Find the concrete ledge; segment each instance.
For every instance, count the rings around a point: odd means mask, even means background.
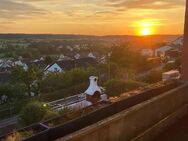
[[[157,124],[159,123],[166,119],[166,125],[164,124],[166,126],[171,123],[172,123],[173,120],[167,120],[170,119],[176,119],[174,115],[173,117],[172,115],[180,110],[182,112],[179,113],[184,113],[180,109],[185,106],[188,102],[188,85],[186,84],[185,84],[177,88],[167,92],[161,95],[151,99],[119,113],[106,119],[76,132],[62,138],[58,139],[58,141],[127,141],[134,140],[135,138],[139,139],[143,138],[144,133],[149,133],[149,129],[156,125],[155,129],[157,133],[157,129],[158,131]],[[159,129],[163,129],[161,123],[161,128]],[[173,118],[170,118],[170,114]]]
[[[162,120],[147,130],[135,138],[130,141],[150,141],[159,134],[163,131],[169,127],[169,125],[171,125],[175,123],[175,122],[183,117],[187,114],[188,110],[188,104],[186,104],[186,105],[179,109],[178,110]]]

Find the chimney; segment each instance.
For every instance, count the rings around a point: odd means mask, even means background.
[[[101,100],[101,96],[102,92],[100,88],[97,83],[98,79],[99,78],[95,76],[91,76],[89,77],[90,81],[90,84],[88,88],[85,92],[86,96],[86,100],[92,103],[92,104],[96,103]]]
[[[184,81],[188,81],[188,0],[186,0],[186,6],[185,17],[184,32],[184,39],[183,48],[182,63],[182,78]]]

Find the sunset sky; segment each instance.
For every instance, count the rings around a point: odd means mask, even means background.
[[[184,15],[185,5],[185,0],[0,0],[0,33],[37,33],[72,34],[92,34],[97,35],[118,34],[135,35],[143,34],[151,32],[150,34],[182,34],[183,30]]]

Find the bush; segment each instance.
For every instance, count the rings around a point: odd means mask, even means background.
[[[174,62],[170,63],[167,63],[163,68],[163,70],[164,72],[176,69],[178,69],[179,66],[178,63]]]
[[[23,99],[27,97],[25,94],[25,90],[24,90],[25,88],[21,85],[15,84],[17,85],[3,84],[5,85],[0,85],[0,100],[2,96],[5,95],[7,96],[7,102],[13,101],[19,99],[19,100]]]
[[[109,96],[118,96],[123,93],[137,88],[146,85],[145,83],[137,81],[129,80],[113,79],[111,80],[109,80],[105,85],[106,90],[106,94]]]
[[[140,78],[139,80],[144,82],[147,83],[154,83],[158,82],[162,80],[162,71],[151,71],[150,73]]]
[[[52,109],[48,108],[50,107],[44,106],[44,103],[42,102],[34,101],[36,102],[32,102],[25,106],[22,110],[20,114],[21,118],[21,122],[25,125],[28,125],[39,122],[40,121],[43,119],[47,119],[45,118],[50,117],[52,116],[48,116],[53,114],[50,114]]]
[[[59,113],[51,109],[48,109],[42,120],[47,120],[51,118],[55,117],[59,115]]]
[[[88,81],[89,76],[97,74],[96,73],[94,69],[95,68],[89,68],[85,69],[81,68],[77,68],[69,71],[56,74],[49,74],[43,81],[42,79],[41,86],[41,93],[46,93],[53,92],[58,90],[65,89],[69,87],[72,87]]]
[[[2,105],[0,105],[0,119],[9,118],[15,115],[18,115],[22,109],[24,107],[31,101],[33,100],[31,99],[25,99],[23,100],[18,100],[14,102],[6,103]]]
[[[66,98],[64,97],[72,96],[77,94],[82,93],[85,91],[88,86],[88,83],[81,83],[81,84],[67,88],[53,92],[49,93],[42,93],[40,97],[40,99],[47,102],[52,101],[59,99]]]

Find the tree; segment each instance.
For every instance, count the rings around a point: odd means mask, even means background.
[[[115,46],[117,47],[113,47],[112,52],[110,59],[110,62],[112,62],[116,63],[121,66],[124,67],[130,67],[132,59],[132,52],[129,47],[121,46]]]
[[[117,47],[113,47],[111,57],[110,56],[109,61],[114,63],[118,65],[121,69],[124,68],[127,70],[135,70],[135,72],[139,72],[145,70],[147,65],[147,59],[146,57],[141,55],[139,52],[134,50],[129,47],[123,46],[115,46]]]
[[[89,76],[97,74],[94,68],[89,68],[85,69],[81,68],[76,68],[69,71],[55,74],[53,73],[50,74],[42,80],[41,85],[41,92],[46,93],[56,91],[78,85],[85,82],[87,83],[88,81]]]
[[[52,63],[53,61],[53,60],[50,56],[46,56],[45,59],[45,63],[48,65]]]
[[[61,73],[55,73],[57,74],[53,73],[49,73],[48,75],[44,77],[44,78],[41,82],[41,88],[40,86],[41,90],[41,93],[47,93],[52,92],[61,88],[63,86],[61,86],[63,82],[63,75],[65,74]]]
[[[107,63],[109,64],[105,63],[107,64],[99,64],[97,67],[97,72],[99,77],[100,77],[99,81],[103,83],[104,82],[108,80],[109,79],[114,79],[119,77],[120,75],[120,70],[119,66],[115,63]]]
[[[11,72],[11,78],[14,83],[21,83],[25,85],[28,95],[31,96],[32,89],[34,89],[36,96],[39,92],[40,85],[40,81],[41,81],[43,76],[43,72],[38,69],[38,68],[30,66],[26,71],[23,67],[19,66],[17,66],[13,68]]]
[[[24,58],[32,58],[33,56],[31,52],[27,51],[23,51],[21,55],[19,56],[22,56]]]

